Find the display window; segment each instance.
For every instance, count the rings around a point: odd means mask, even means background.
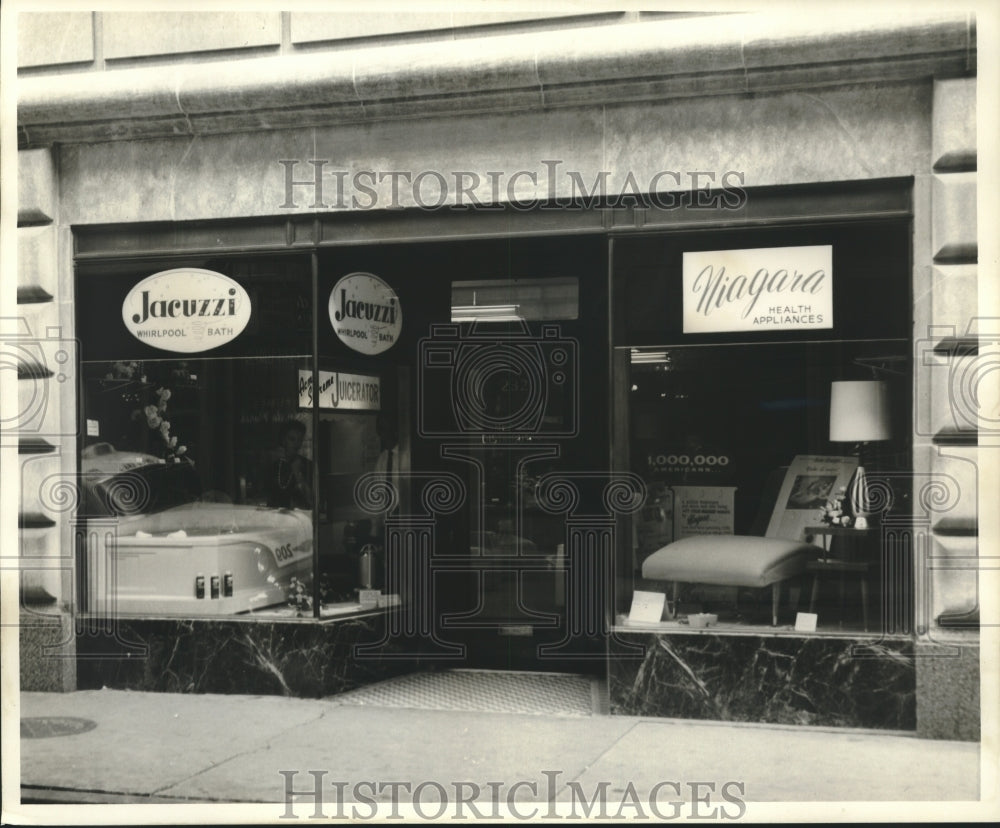
[[[287,225],[261,253],[248,248],[248,228],[231,228],[233,254],[142,254],[122,229],[84,233],[77,263],[77,328],[82,362],[79,550],[85,611],[179,616],[264,614],[318,619],[405,603],[407,595],[425,603],[426,635],[445,642],[486,627],[545,633],[557,648],[576,634],[597,647],[604,618],[691,629],[690,617],[791,629],[811,615],[818,630],[878,630],[889,614],[905,629],[912,611],[912,566],[906,554],[883,544],[881,517],[910,510],[912,354],[910,215],[898,184],[880,216],[863,215],[869,196],[849,199],[857,219],[815,201],[812,219],[797,219],[790,195],[770,210],[781,219],[730,227],[716,213],[675,229],[340,244],[340,224],[322,225],[305,245],[305,226]],[[634,513],[607,499],[609,480],[643,481],[645,505]],[[425,580],[393,581],[388,537],[394,526],[415,573]],[[575,493],[565,507],[538,494],[558,480]],[[188,231],[159,229],[146,247],[166,250]],[[878,430],[858,434],[843,411],[871,414]],[[871,502],[883,479],[890,491],[881,508]],[[116,537],[112,564],[102,532]],[[586,549],[614,549],[612,563]],[[442,507],[441,481],[455,501]],[[192,228],[200,246],[213,234]],[[636,600],[653,602],[634,617]]]
[[[486,625],[538,624],[559,640],[566,606],[566,516],[539,508],[535,489],[546,474],[589,472],[607,465],[607,240],[602,237],[451,240],[386,244],[316,246],[299,253],[238,252],[228,255],[133,256],[138,242],[116,228],[83,235],[77,267],[77,325],[82,347],[79,552],[84,612],[131,616],[333,618],[421,601],[430,619],[428,635],[455,640]],[[399,555],[394,571],[389,532],[395,527]],[[185,243],[184,229],[163,235],[165,242]],[[441,484],[454,495],[455,503],[442,507]],[[588,615],[604,614],[593,596]]]
[[[911,552],[894,549],[882,529],[911,508],[911,389],[908,219],[735,230],[705,230],[616,239],[613,252],[616,305],[615,381],[620,455],[646,485],[647,498],[619,549],[615,614],[618,624],[684,632],[708,626],[718,631],[767,630],[796,633],[909,631],[913,589]],[[838,411],[837,398],[845,390],[860,396]]]
[[[299,370],[308,370],[309,358],[135,360],[127,359],[83,364],[83,400],[88,436],[81,453],[82,509],[88,519],[115,519],[114,569],[115,582],[94,583],[90,602],[111,601],[120,613],[225,614],[260,610],[282,604],[295,590],[311,588],[313,561],[313,441],[310,418],[296,410],[295,382]]]
[[[378,358],[316,356],[315,326],[328,320],[313,313],[317,280],[310,255],[254,256],[87,261],[78,267],[77,319],[81,348],[81,428],[78,550],[85,611],[121,615],[330,617],[376,609],[382,597],[379,564],[382,546],[377,514],[366,514],[356,505],[355,486],[364,472],[375,472],[384,453],[408,427],[395,406],[400,394],[397,368]]]

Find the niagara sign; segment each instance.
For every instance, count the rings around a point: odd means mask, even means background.
[[[829,329],[833,327],[832,245],[807,246],[685,252],[683,256],[683,333],[689,333]]]

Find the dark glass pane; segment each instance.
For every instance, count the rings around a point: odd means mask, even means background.
[[[309,359],[252,359],[169,359],[92,362],[83,365],[83,413],[86,435],[81,452],[82,493],[79,516],[113,525],[115,566],[107,570],[97,549],[87,554],[82,565],[90,570],[89,610],[102,611],[110,598],[118,613],[179,616],[223,615],[289,607],[299,590],[311,595],[313,555],[313,455],[312,413],[299,407],[299,375],[312,369]]]

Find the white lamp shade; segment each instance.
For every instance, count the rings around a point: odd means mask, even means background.
[[[855,443],[886,440],[891,437],[888,390],[885,381],[834,381],[831,390],[830,425],[830,441],[835,442],[851,442]]]

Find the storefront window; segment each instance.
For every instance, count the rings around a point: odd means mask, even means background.
[[[312,413],[298,408],[298,373],[312,370],[309,260],[302,256],[101,261],[78,266],[77,321],[82,357],[82,434],[78,550],[85,584],[84,607],[96,613],[190,616],[285,611],[297,614],[309,610],[314,584],[314,442]]]
[[[318,491],[317,512],[321,593],[331,605],[347,605],[358,598],[357,590],[382,590],[386,587],[385,514],[368,511],[357,487],[373,480],[396,495],[395,513],[407,512],[409,459],[408,444],[409,424],[398,403],[401,387],[406,385],[395,368],[355,362],[321,359],[317,420],[316,459],[318,470]],[[299,402],[305,409],[312,408],[312,395],[307,392]],[[302,379],[311,385],[311,380],[303,373]]]
[[[647,499],[620,551],[616,615],[619,624],[652,624],[656,629],[686,631],[709,623],[720,630],[761,629],[879,633],[910,628],[912,560],[883,539],[882,520],[910,509],[911,398],[908,221],[904,220],[650,235],[616,240],[614,251],[616,310],[615,386],[619,399],[619,454],[646,483]],[[879,432],[847,438],[831,427],[833,386],[846,381],[878,390]],[[850,500],[860,464],[878,491],[878,505]]]
[[[389,335],[367,324],[364,289],[346,305],[342,270],[327,260],[322,273],[315,272],[311,255],[254,255],[228,257],[96,260],[79,263],[77,301],[82,360],[82,437],[78,544],[87,611],[123,615],[333,617],[385,606],[384,515],[359,500],[357,490],[365,475],[380,475],[397,490],[396,509],[404,504],[409,456],[406,369],[384,355],[394,341],[367,350],[344,346]],[[359,324],[334,332],[340,306],[352,311]]]
[[[831,384],[846,375],[866,376],[862,365],[872,356],[899,368],[908,362],[903,344],[857,343],[847,347],[842,344],[726,346],[699,348],[636,349],[629,353],[629,397],[630,467],[645,480],[649,498],[635,525],[633,567],[639,588],[666,593],[670,616],[703,613],[716,614],[723,625],[772,625],[771,591],[742,583],[751,552],[718,542],[742,538],[791,537],[813,543],[817,559],[825,556],[823,540],[813,529],[849,515],[849,505],[842,502],[840,514],[829,518],[823,512],[849,482],[857,461],[855,445],[831,442],[829,433]],[[869,631],[875,631],[883,590],[904,587],[906,578],[895,584],[881,578],[881,559],[877,533],[841,535],[829,553],[851,553],[854,569],[842,574],[850,578],[844,605],[839,607],[840,572],[833,573],[832,583],[821,583],[812,609],[821,617],[818,629],[864,630],[866,609],[870,616]],[[889,477],[898,485],[908,467],[908,372],[898,370],[881,378],[890,401],[891,438],[864,446],[863,459],[870,478]],[[798,595],[798,610],[809,611],[813,573],[805,565],[783,586],[786,599],[779,610],[779,623],[792,624],[796,609],[788,602]],[[685,547],[670,545],[685,538],[703,540],[704,571],[680,571]],[[869,606],[865,609],[857,578],[866,574]],[[825,469],[808,471],[805,458],[824,458]],[[678,588],[675,598],[672,580],[658,577],[673,572],[676,565]],[[667,568],[658,570],[649,560],[659,553]],[[711,565],[713,541],[720,559]]]
[[[84,406],[88,435],[81,453],[83,513],[92,520],[115,519],[115,581],[99,584],[91,602],[112,598],[121,613],[220,614],[250,612],[287,604],[299,590],[311,590],[313,559],[313,446],[311,418],[295,409],[297,372],[309,366],[309,359],[123,360],[84,364]]]

